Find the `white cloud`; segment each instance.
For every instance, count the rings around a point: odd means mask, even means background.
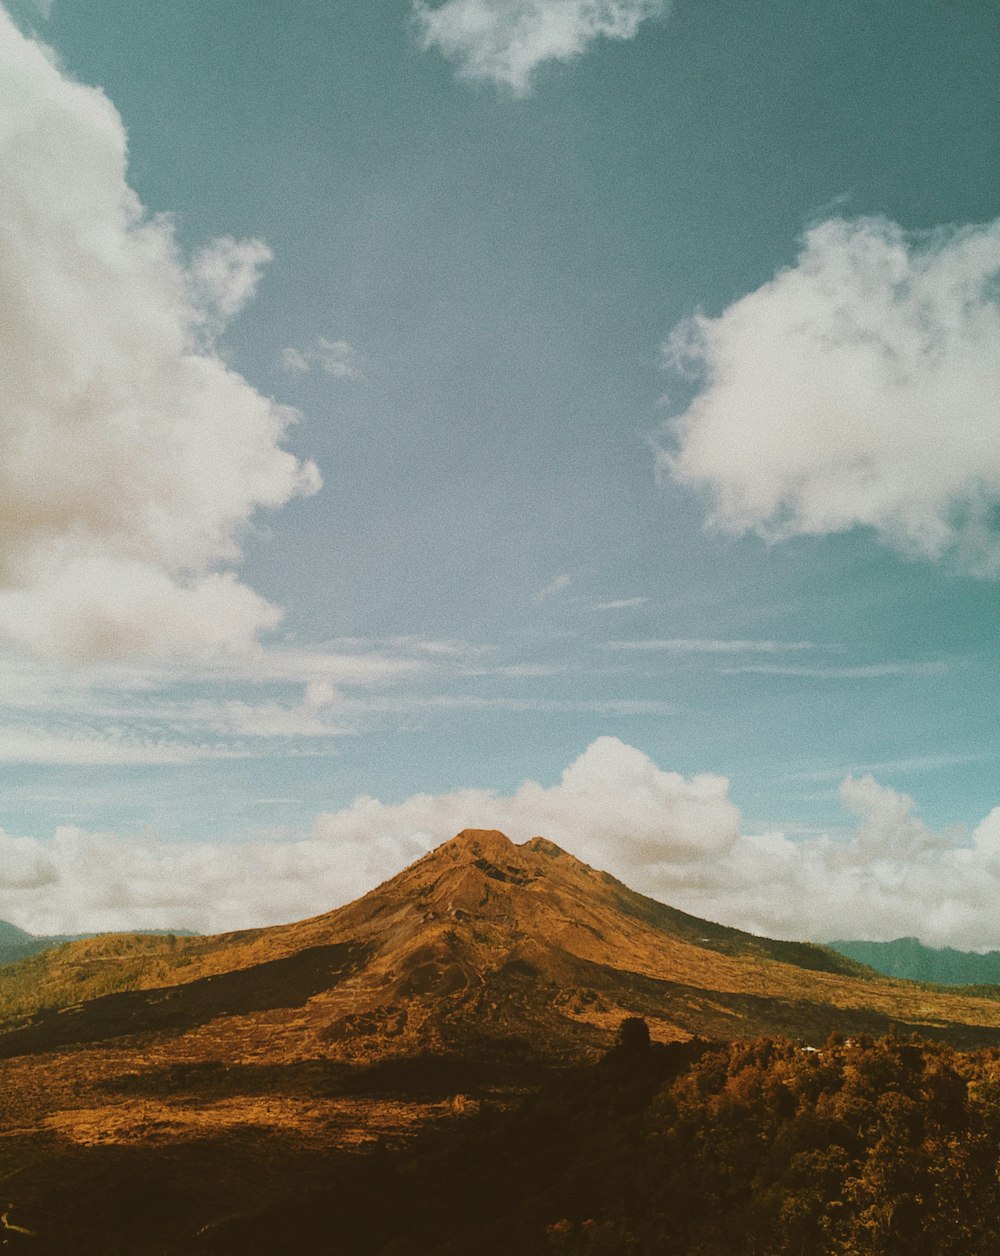
[[[897,660],[878,663],[825,667],[785,664],[752,663],[717,668],[719,673],[728,675],[751,674],[794,677],[821,680],[880,679],[896,677],[940,676],[948,673],[953,665],[947,660]]]
[[[349,380],[360,380],[363,374],[361,353],[345,340],[332,341],[324,337],[320,337],[304,349],[289,347],[283,350],[282,359],[285,370],[293,374],[303,374],[317,368],[334,379]]]
[[[334,907],[366,891],[427,850],[466,827],[498,827],[518,842],[540,833],[598,868],[606,869],[641,891],[696,915],[771,936],[819,940],[843,936],[882,939],[914,934],[930,944],[982,949],[1000,947],[996,905],[1000,892],[1000,806],[973,830],[934,831],[917,815],[912,799],[867,777],[847,777],[840,790],[842,804],[855,818],[854,834],[844,840],[819,833],[795,839],[782,832],[745,835],[725,777],[706,773],[688,777],[660,769],[644,753],[612,737],[598,738],[550,787],[528,780],[509,796],[473,787],[437,795],[420,794],[394,805],[364,795],[342,810],[317,816],[311,833],[294,841],[252,840],[240,845],[178,843],[61,828],[48,841],[0,835],[0,917],[37,932],[148,927],[218,930],[301,918]]]
[[[988,751],[950,752],[915,756],[908,758],[880,761],[850,768],[849,774],[854,775],[862,773],[870,775],[887,771],[896,774],[923,773],[944,769],[964,764],[988,762],[1000,758],[1000,750],[995,749]],[[842,767],[798,771],[787,774],[783,779],[787,781],[808,782],[831,781],[844,778],[846,770]]]
[[[210,342],[229,320],[236,316],[254,296],[261,277],[262,269],[273,257],[270,248],[261,240],[236,240],[231,237],[222,237],[213,241],[195,254],[188,269],[189,285],[193,304],[207,328]]]
[[[8,885],[0,873],[0,916],[38,933],[138,927],[221,929],[304,917],[350,900],[466,826],[500,827],[521,841],[539,832],[600,864],[613,854],[619,870],[634,882],[643,867],[658,865],[666,844],[676,857],[710,862],[736,840],[738,813],[726,797],[726,781],[714,776],[685,777],[661,771],[643,754],[613,738],[600,738],[564,772],[559,783],[549,789],[528,781],[510,798],[471,788],[440,796],[419,795],[393,807],[363,796],[343,811],[319,816],[309,837],[290,842],[252,842],[240,847],[206,843],[168,844],[62,827],[49,842],[0,836],[0,870],[7,850],[23,884]]]
[[[20,726],[0,727],[0,763],[88,766],[175,765],[189,764],[198,759],[244,757],[219,745],[193,744],[166,739],[123,734],[117,730],[93,730],[85,728],[58,729],[54,731]]]
[[[419,40],[424,50],[435,48],[457,64],[460,78],[482,80],[509,87],[520,97],[531,91],[534,73],[545,62],[568,62],[583,54],[595,39],[632,40],[642,22],[668,13],[670,0],[446,0],[434,7],[421,0],[413,0],[413,11]]]
[[[437,674],[440,664],[358,642],[354,650],[262,650],[132,663],[69,664],[56,660],[0,652],[0,703],[4,708],[0,732],[0,763],[124,765],[135,764],[185,764],[198,760],[303,753],[300,740],[330,739],[352,733],[373,714],[368,707],[371,691]],[[328,753],[333,747],[309,744],[305,753]]]
[[[658,451],[659,466],[679,481],[706,490],[714,503],[710,522],[735,534],[754,531],[771,540],[871,527],[888,544],[910,555],[951,560],[978,575],[1000,572],[1000,535],[993,523],[1000,494],[1000,310],[997,298],[1000,269],[1000,223],[910,235],[887,219],[829,220],[807,232],[798,262],[712,319],[700,314],[674,331],[666,348],[670,363],[699,377],[702,390],[672,428],[671,446]]]
[[[596,602],[594,608],[598,610],[609,610],[630,609],[639,607],[645,604],[649,601],[648,597],[641,596],[626,598],[620,598],[602,602]]]
[[[214,843],[168,843],[146,838],[89,832],[73,826],[61,826],[48,841],[8,836],[0,830],[0,919],[16,920],[33,933],[51,933],[124,930],[134,928],[193,929],[205,932],[293,920],[325,910],[371,888],[388,870],[395,871],[423,853],[423,845],[413,840],[387,841],[373,835],[361,845],[336,845],[313,838],[290,842],[251,841],[238,847]]]
[[[543,601],[564,592],[571,586],[572,580],[570,575],[563,573],[557,575],[542,589],[535,596],[535,601]]]
[[[548,788],[529,780],[507,798],[485,790],[465,789],[442,795],[418,795],[392,807],[363,796],[343,811],[317,817],[315,834],[332,843],[362,842],[367,834],[377,834],[393,842],[416,837],[428,848],[466,827],[499,828],[518,842],[540,833],[589,862],[616,873],[631,884],[641,886],[664,862],[714,862],[738,840],[739,812],[727,796],[728,783],[719,776],[704,774],[688,779],[676,773],[661,771],[645,754],[613,737],[600,737],[563,773],[559,783]]]
[[[50,51],[22,35],[0,9],[0,158],[4,171],[4,231],[0,240],[0,302],[7,330],[0,347],[0,399],[5,421],[0,443],[0,632],[37,649],[79,658],[221,646],[244,649],[281,614],[230,573],[217,570],[239,558],[238,534],[259,508],[275,508],[319,486],[318,472],[278,446],[294,414],[259,394],[215,354],[212,344],[226,322],[251,297],[269,251],[258,241],[218,240],[184,263],[169,219],[149,217],[126,182],[126,136],[120,117],[102,92],[65,78]]]

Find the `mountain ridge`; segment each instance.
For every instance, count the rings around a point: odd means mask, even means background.
[[[1000,986],[1000,951],[974,952],[949,947],[937,948],[926,946],[917,937],[907,936],[884,942],[857,940],[840,940],[827,943],[828,947],[884,975],[925,983],[952,986]]]

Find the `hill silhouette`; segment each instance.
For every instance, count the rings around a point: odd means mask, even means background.
[[[12,964],[39,952],[56,946],[71,939],[68,935],[54,936],[46,936],[34,935],[6,921],[0,920],[0,965]]]
[[[889,942],[846,940],[829,942],[830,948],[885,975],[921,982],[955,986],[1000,985],[1000,952],[994,950],[985,953],[962,951],[951,947],[937,948],[928,947],[914,937],[902,937]]]

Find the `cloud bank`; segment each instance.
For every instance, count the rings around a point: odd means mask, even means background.
[[[841,802],[856,824],[849,839],[820,836],[796,840],[781,832],[746,835],[725,777],[704,773],[688,778],[659,768],[644,753],[612,737],[599,738],[549,787],[529,780],[507,797],[477,788],[413,797],[393,806],[363,795],[342,811],[318,815],[311,833],[295,841],[255,841],[238,847],[205,843],[170,844],[62,827],[48,841],[0,834],[0,917],[39,933],[144,927],[219,930],[295,919],[320,912],[356,897],[464,827],[498,827],[520,842],[540,832],[596,867],[609,870],[635,888],[694,914],[770,936],[819,940],[845,936],[886,940],[914,934],[930,944],[982,949],[1000,946],[995,904],[1000,893],[1000,806],[968,834],[959,828],[944,833],[931,830],[916,813],[912,799],[867,777],[848,777],[840,787]]]
[[[881,218],[825,221],[807,232],[798,262],[712,319],[701,314],[675,329],[666,347],[669,364],[700,379],[701,392],[671,428],[670,444],[658,452],[659,467],[680,482],[705,490],[713,503],[711,523],[736,534],[753,531],[770,540],[841,532],[860,525],[874,529],[883,542],[911,556],[949,560],[978,575],[1000,573],[1000,535],[995,525],[1000,492],[1000,307],[1000,223],[915,234]]]
[[[185,262],[168,218],[148,216],[126,181],[126,133],[117,111],[100,91],[68,80],[49,51],[21,34],[0,8],[0,163],[4,172],[4,230],[0,237],[0,301],[6,328],[0,351],[0,632],[43,652],[80,659],[206,647],[246,647],[281,614],[224,567],[239,558],[238,536],[259,508],[279,508],[295,495],[319,488],[318,472],[279,447],[293,414],[260,394],[222,361],[214,346],[222,329],[252,296],[269,251],[260,241],[217,240]]]
[[[421,0],[414,0],[413,12],[418,38],[425,51],[434,48],[457,65],[460,78],[484,81],[507,87],[520,97],[530,92],[536,70],[546,62],[567,62],[580,57],[597,38],[628,40],[634,38],[642,21],[667,14],[670,0],[447,0],[434,7]]]

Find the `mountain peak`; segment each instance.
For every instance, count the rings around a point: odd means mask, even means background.
[[[541,836],[534,836],[525,843],[523,849],[534,854],[538,854],[552,858],[559,858],[565,856],[567,852],[553,842]]]
[[[492,861],[509,859],[517,848],[510,838],[498,830],[474,829],[465,829],[436,849],[440,852],[473,859],[479,858]]]

